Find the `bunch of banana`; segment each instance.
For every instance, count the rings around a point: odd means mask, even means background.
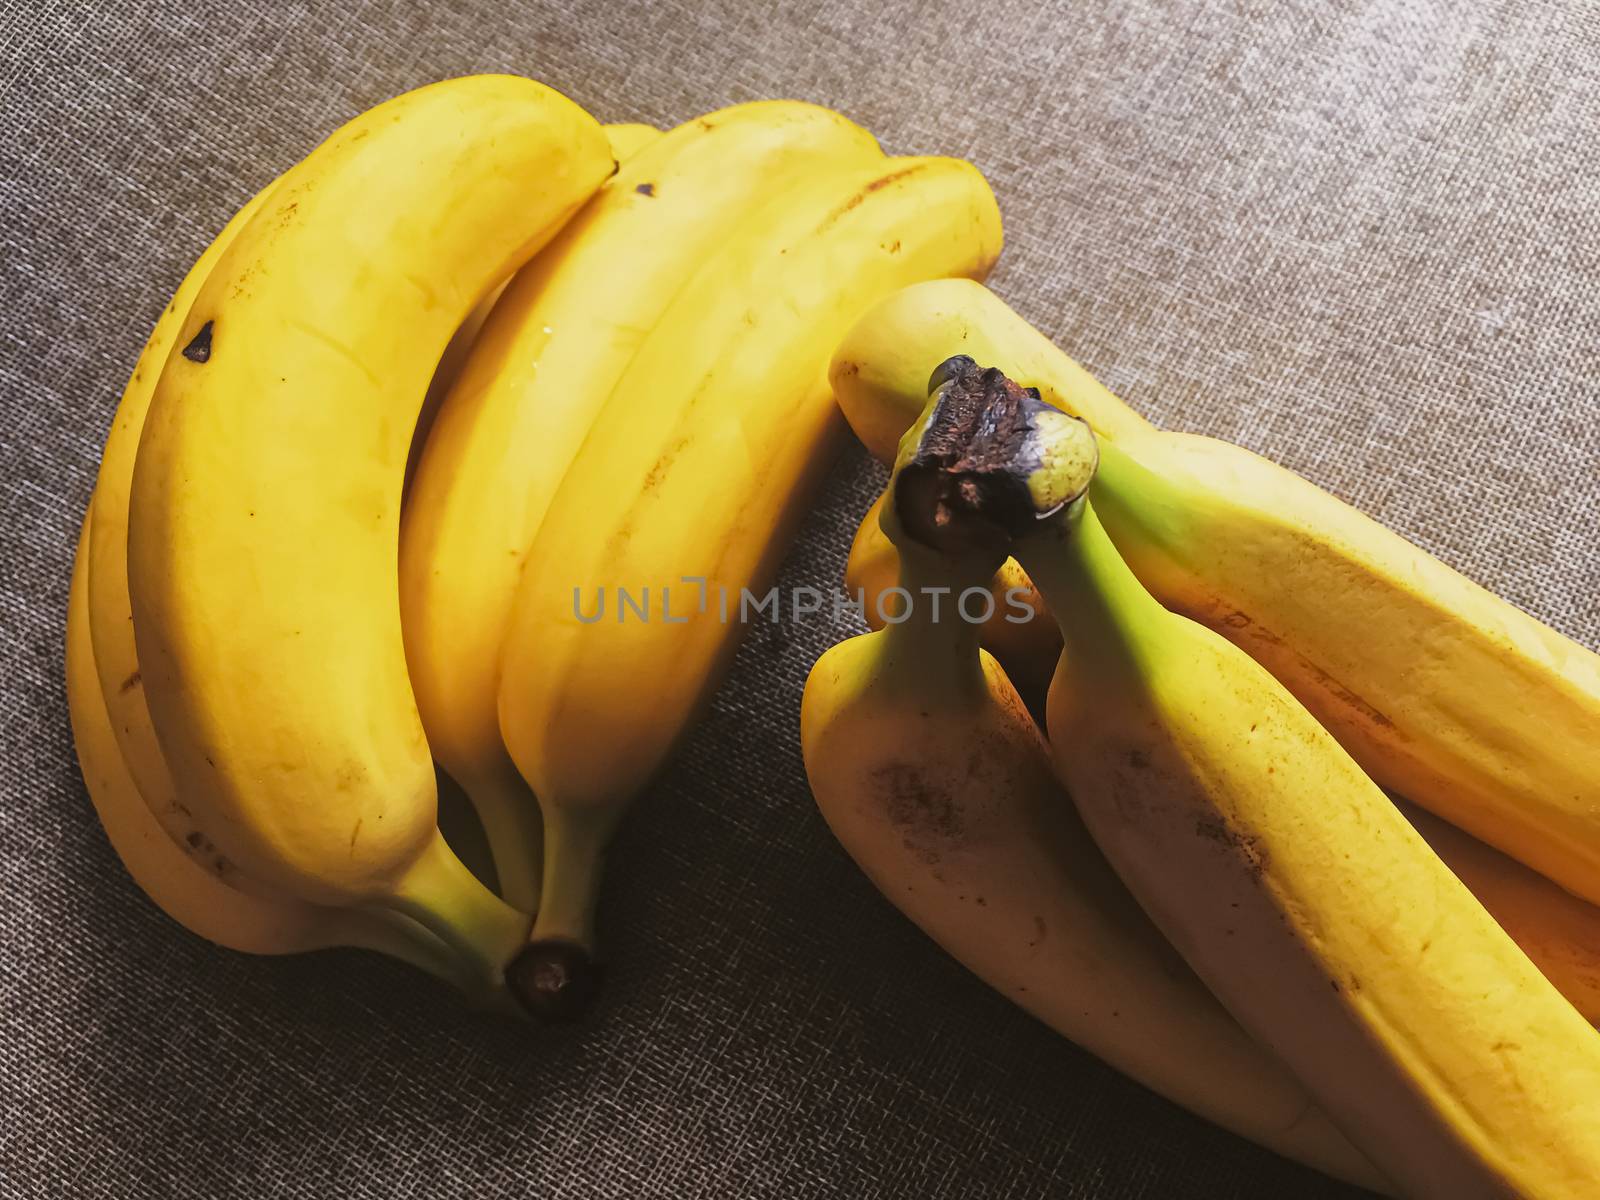
[[[539,800],[545,843],[541,897],[531,944],[508,971],[514,991],[536,1011],[558,1016],[581,1006],[594,982],[594,909],[604,849],[627,804],[645,788],[708,699],[735,651],[751,598],[763,596],[842,426],[827,383],[827,360],[838,339],[871,304],[912,281],[945,276],[983,277],[999,253],[1002,235],[995,199],[979,172],[964,162],[940,158],[884,158],[859,137],[812,119],[801,143],[824,137],[837,147],[824,163],[813,149],[804,168],[776,170],[761,203],[718,224],[714,249],[677,288],[635,348],[621,337],[625,361],[547,507],[526,555],[500,655],[498,726],[517,768]],[[671,134],[636,162],[668,151]],[[668,184],[651,189],[665,202]]]
[[[1144,589],[1098,521],[1099,483],[1085,496],[1098,452],[1089,428],[992,371],[959,357],[938,369],[930,407],[906,435],[892,493],[893,522],[906,546],[979,565],[973,579],[1013,551],[1056,613],[1065,647],[1049,697],[1049,736],[1057,766],[1091,835],[1147,913],[1239,1022],[1280,1057],[1371,1162],[1407,1196],[1575,1197],[1600,1177],[1600,1036],[1558,993],[1332,736],[1273,677],[1229,641],[1163,606]],[[825,805],[917,812],[917,791],[876,792],[853,775]],[[939,774],[945,800],[929,806],[946,832],[991,791]],[[827,714],[833,691],[868,691],[838,669],[813,675],[806,709]],[[929,700],[902,693],[897,720],[912,726]],[[984,854],[980,820],[974,849],[953,838],[961,853]],[[886,663],[869,655],[851,658],[884,675]],[[1013,976],[1025,969],[1027,952],[1013,948]],[[918,735],[905,734],[913,752],[929,752]],[[987,769],[977,756],[965,768],[969,777]],[[958,930],[962,922],[946,914],[941,929]],[[1007,932],[1026,935],[1020,914]],[[1019,871],[1039,861],[1018,853]],[[919,877],[903,869],[890,884]]]
[[[490,1002],[530,920],[480,885],[444,844],[435,822],[433,770],[406,677],[396,578],[398,511],[410,440],[429,380],[453,333],[485,294],[548,241],[615,168],[605,130],[569,100],[531,80],[481,75],[408,92],[347,124],[242,211],[190,272],[145,348],[112,427],[75,574],[69,628],[69,691],[80,756],[96,807],[129,871],[162,908],[207,938],[250,952],[281,953],[337,944],[369,945],[418,963]]]
[[[1600,907],[1583,900],[1501,852],[1416,806],[1400,802],[1402,813],[1553,984],[1590,1021],[1600,1027]],[[1014,558],[1009,558],[982,583],[994,598],[986,607],[989,616],[976,624],[978,640],[996,656],[1031,711],[1043,721],[1044,701],[1062,645],[1059,629],[1031,580]],[[875,630],[889,627],[897,612],[902,552],[883,530],[888,490],[866,512],[853,541],[845,570],[846,589],[858,599],[868,625]],[[941,937],[934,924],[923,924],[934,937]]]
[[[897,585],[911,597],[879,630],[841,642],[816,661],[805,690],[800,723],[805,766],[818,807],[839,841],[888,899],[969,969],[1042,1021],[1153,1090],[1228,1129],[1340,1178],[1383,1191],[1383,1178],[1309,1099],[1303,1086],[1234,1021],[1149,921],[1100,855],[1053,773],[1049,749],[1000,664],[978,645],[978,627],[953,613],[963,594],[984,592],[996,559],[981,546],[946,557],[908,538],[892,505],[880,500],[883,540],[900,549]],[[944,601],[942,615],[928,601],[936,594]]]
[[[400,557],[402,616],[412,683],[432,754],[470,797],[487,831],[503,897],[530,913],[540,904],[541,814],[502,742],[497,710],[501,652],[525,558],[554,496],[595,418],[642,342],[695,272],[719,247],[731,227],[749,220],[762,204],[814,173],[882,159],[870,135],[832,111],[793,101],[744,104],[705,116],[646,143],[510,285],[482,329],[435,416],[425,441],[402,519]],[[545,578],[564,595],[571,584],[556,571]]]
[[[768,582],[841,426],[825,376],[832,346],[871,304],[913,281],[985,274],[1000,251],[1000,219],[989,187],[969,164],[940,158],[886,159],[868,133],[830,110],[787,100],[736,105],[663,133],[641,126],[604,127],[549,88],[512,77],[470,77],[407,94],[351,122],[243,210],[191,271],[147,346],[108,438],[73,598],[73,709],[86,776],[118,850],[157,903],[215,941],[254,951],[355,943],[398,950],[492,1002],[508,980],[527,1009],[556,1017],[581,1009],[594,983],[592,915],[605,839],[709,695],[736,644],[744,604]],[[492,852],[496,896],[450,850],[436,822],[435,762],[470,796]],[[579,600],[607,605],[643,599],[636,622],[585,620]]]
[[[953,279],[904,290],[867,315],[841,344],[830,371],[836,394],[852,426],[875,454],[889,459],[896,440],[923,408],[928,371],[953,352],[980,358],[1037,389],[1052,405],[1085,418],[1103,440],[1096,507],[1112,539],[1140,580],[1161,602],[1226,636],[1266,667],[1327,727],[1375,780],[1594,903],[1600,897],[1600,657],[1548,628],[1304,479],[1226,441],[1154,430],[982,286]],[[1053,653],[1049,638],[1040,638],[1037,653]]]

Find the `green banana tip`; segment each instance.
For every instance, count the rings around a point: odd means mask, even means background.
[[[531,1016],[546,1024],[570,1022],[583,1016],[592,1008],[603,978],[603,968],[585,946],[567,939],[543,939],[528,942],[505,968],[506,984],[514,997]]]
[[[1097,442],[1086,423],[1043,402],[1037,389],[1020,386],[997,368],[983,368],[969,356],[957,355],[936,366],[929,380],[929,404],[901,442],[891,483],[893,512],[885,527],[892,539],[899,533],[917,543],[952,557],[998,552],[1083,498],[1098,466]]]

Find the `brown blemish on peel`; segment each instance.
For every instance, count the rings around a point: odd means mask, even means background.
[[[927,773],[918,764],[892,763],[874,769],[870,774],[871,792],[879,797],[890,823],[902,834],[905,846],[928,865],[939,861],[941,848],[961,840],[965,830],[961,809],[954,795],[943,782]]]
[[[679,453],[688,445],[687,439],[680,438],[659,457],[649,470],[641,486],[641,493],[648,494],[658,490]]]
[[[916,164],[877,178],[865,185],[840,206],[831,212],[817,227],[815,232],[820,234],[861,204],[870,195],[907,177],[927,169],[926,164]]]
[[[1317,685],[1343,704],[1357,711],[1371,726],[1392,731],[1393,723],[1387,715],[1303,656],[1297,655],[1301,667],[1314,678]],[[1283,638],[1256,622],[1246,613],[1236,610],[1215,620],[1215,627],[1239,645],[1246,639],[1274,647],[1282,645]]]
[[[119,685],[119,694],[125,694],[135,687],[139,686],[142,681],[141,671],[136,669]]]
[[[1225,849],[1237,852],[1244,860],[1253,879],[1259,881],[1266,868],[1268,857],[1267,851],[1261,846],[1258,838],[1236,832],[1219,819],[1202,817],[1195,820],[1195,833]]]
[[[1325,671],[1302,656],[1301,662],[1305,669],[1315,677],[1317,683],[1331,695],[1357,711],[1373,726],[1393,731],[1393,723],[1384,713],[1332,677]]]
[[[213,321],[207,320],[196,335],[182,351],[183,357],[195,363],[206,363],[210,358],[212,346],[213,326]]]
[[[655,185],[650,182],[645,182],[635,186],[635,192],[646,197],[654,197],[655,193]]]

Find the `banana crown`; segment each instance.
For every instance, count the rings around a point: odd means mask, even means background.
[[[930,375],[928,405],[900,442],[891,486],[893,503],[884,506],[884,532],[904,550],[907,540],[953,558],[994,557],[997,568],[1008,544],[1083,500],[1099,463],[1098,444],[1087,423],[1042,401],[1038,389],[1019,386],[997,368],[983,368],[964,354],[942,362]]]

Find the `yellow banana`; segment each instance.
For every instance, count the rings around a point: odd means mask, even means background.
[[[136,881],[166,913],[197,934],[232,949],[261,954],[293,953],[340,945],[362,946],[398,957],[467,989],[473,984],[440,939],[401,914],[313,906],[264,886],[222,855],[178,799],[143,697],[127,587],[128,496],[137,445],[156,380],[196,294],[217,258],[264,201],[270,187],[245,205],[194,264],[159,319],[135,367],[111,427],[75,563],[68,622],[68,692],[86,781],[110,840]]]
[[[284,177],[218,260],[186,319],[153,396],[134,469],[129,526],[129,588],[144,689],[181,800],[228,859],[269,886],[316,904],[388,907],[419,919],[492,981],[527,922],[485,890],[450,852],[436,829],[433,769],[406,675],[397,590],[398,509],[410,437],[429,377],[451,334],[485,292],[549,239],[614,166],[602,128],[568,100],[530,80],[483,75],[432,85],[386,103],[345,126]]]
[[[402,519],[400,559],[402,614],[412,683],[433,755],[471,797],[493,845],[503,896],[531,912],[539,902],[540,814],[502,742],[497,713],[500,654],[525,556],[552,498],[595,417],[642,341],[701,262],[760,204],[817,170],[882,159],[870,135],[832,111],[796,102],[763,102],[732,107],[678,127],[631,158],[547,248],[516,276],[480,335],[475,350],[435,418]]]
[[[875,300],[915,278],[985,274],[1001,249],[999,214],[988,186],[971,165],[946,159],[912,157],[841,171],[818,171],[787,189],[729,235],[645,339],[602,410],[553,501],[526,561],[504,653],[498,712],[507,747],[541,803],[546,839],[545,876],[534,941],[509,981],[532,1008],[557,1014],[575,1008],[591,988],[592,916],[603,848],[625,805],[645,787],[711,693],[736,649],[742,594],[766,588],[841,429],[826,383],[827,354],[850,323]],[[620,588],[648,606],[648,619],[628,615]],[[599,589],[608,597],[610,617],[590,624]]]
[[[1451,870],[1470,890],[1548,979],[1591,1024],[1600,1025],[1600,908],[1576,897],[1543,876],[1452,825],[1415,806],[1401,803],[1401,811]]]
[[[1049,749],[1001,667],[978,644],[978,629],[958,614],[964,590],[984,588],[994,561],[941,559],[895,533],[904,550],[897,583],[912,597],[895,622],[832,647],[815,664],[806,686],[801,716],[802,747],[814,797],[834,834],[887,898],[979,977],[1062,1034],[1157,1092],[1228,1129],[1341,1178],[1383,1191],[1379,1175],[1310,1101],[1302,1085],[1240,1028],[1156,931],[1098,853],[1052,772]],[[941,616],[932,607],[937,587],[944,587]],[[897,530],[892,509],[885,514],[884,531]]]
[[[1593,903],[1600,898],[1600,656],[1560,635],[1299,476],[1236,446],[1210,438],[1153,431],[988,291],[970,282],[948,281],[902,292],[865,317],[840,346],[831,373],[840,405],[874,451],[882,454],[887,431],[912,423],[931,367],[952,353],[981,356],[1105,433],[1096,509],[1130,567],[1163,604],[1219,631],[1278,676],[1378,782],[1511,855]]]
[[[897,514],[913,537],[938,549],[977,540],[1007,544],[1045,596],[1063,632],[1064,652],[1049,699],[1049,735],[1057,767],[1096,843],[1153,920],[1240,1023],[1280,1055],[1350,1138],[1405,1195],[1421,1200],[1491,1197],[1572,1200],[1600,1180],[1600,1036],[1545,979],[1346,752],[1268,672],[1223,637],[1157,603],[1122,560],[1089,501],[1079,496],[1094,469],[1089,428],[968,359],[942,365],[929,411],[907,436],[922,485]]]
[[[436,367],[417,421],[407,465],[405,491],[408,496],[421,453],[439,407],[459,376],[488,316],[509,282],[505,280],[491,290],[471,311],[452,337]],[[662,132],[651,125],[631,124],[609,124],[603,127],[614,158],[620,163],[658,139]]]
[[[626,160],[649,146],[662,136],[663,131],[645,123],[609,123],[604,128],[613,156],[619,162]]]
[[[265,898],[283,898],[281,892],[252,877],[217,848],[188,807],[180,801],[150,717],[137,650],[128,587],[129,497],[138,445],[159,376],[196,296],[219,257],[272,192],[270,187],[249,201],[229,222],[188,272],[155,326],[134,369],[109,430],[96,483],[87,543],[85,597],[99,683],[124,768],[172,842],[229,887]]]
[[[1555,986],[1591,1023],[1600,1024],[1600,909],[1468,834],[1415,807],[1402,804],[1402,809],[1439,855]],[[992,615],[978,625],[980,640],[1009,672],[1014,663],[1024,674],[1017,687],[1031,711],[1039,713],[1062,647],[1059,630],[1047,607],[1016,560],[1009,558],[986,584],[993,597]],[[899,583],[900,553],[879,525],[887,492],[872,505],[857,532],[846,567],[846,588],[859,599],[868,624],[878,630],[896,613],[897,598],[888,591]],[[1032,620],[1005,623],[1002,615],[1026,608]]]
[[[476,984],[439,939],[402,915],[320,907],[292,899],[268,900],[233,888],[172,840],[142,796],[125,763],[112,727],[94,660],[87,593],[91,514],[79,540],[69,595],[66,634],[66,686],[73,731],[82,772],[94,806],[111,844],[134,880],[167,915],[201,937],[238,951],[270,955],[296,953],[344,945],[367,948],[399,958],[464,989]]]

